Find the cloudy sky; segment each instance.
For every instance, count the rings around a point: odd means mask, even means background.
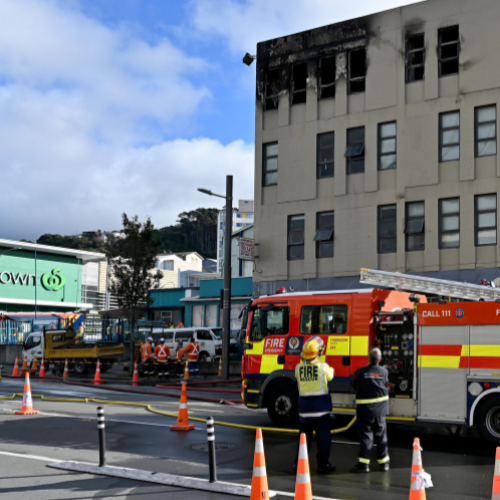
[[[248,68],[240,62],[245,52],[255,53],[256,42],[410,3],[416,0],[355,0],[349,3],[342,0],[0,0],[0,164],[2,179],[0,238],[32,240],[45,233],[74,234],[93,229],[120,229],[120,213],[151,217],[156,227],[174,224],[178,213],[202,206],[222,206],[216,199],[197,193],[197,186],[224,192],[226,174],[233,174],[236,198],[253,199],[254,86],[255,66]]]

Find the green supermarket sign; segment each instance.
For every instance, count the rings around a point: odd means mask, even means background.
[[[27,273],[25,274],[11,272],[7,271],[0,272],[0,284],[5,284],[25,286],[35,285],[36,275]],[[63,288],[66,283],[66,279],[60,269],[56,268],[51,271],[43,274],[40,279],[43,286],[47,291],[57,291]]]

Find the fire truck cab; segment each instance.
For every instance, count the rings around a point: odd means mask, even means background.
[[[483,438],[500,444],[500,304],[495,302],[471,302],[427,303],[426,296],[376,288],[335,292],[285,293],[256,299],[247,307],[245,352],[242,361],[242,394],[245,405],[250,408],[266,408],[271,419],[276,426],[289,427],[298,423],[298,392],[294,372],[304,342],[312,336],[321,336],[326,346],[323,358],[335,371],[335,377],[329,385],[334,414],[355,414],[355,396],[351,381],[355,371],[366,365],[369,349],[379,347],[383,354],[382,364],[389,370],[390,388],[390,421],[477,426]]]

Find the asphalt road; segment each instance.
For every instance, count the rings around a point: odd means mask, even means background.
[[[41,413],[36,416],[16,416],[12,412],[21,408],[21,400],[12,401],[0,401],[0,497],[12,499],[117,499],[158,498],[193,499],[193,491],[126,480],[57,471],[46,467],[49,462],[70,460],[94,463],[98,461],[96,419],[96,403],[48,402],[34,399],[34,405]],[[474,430],[466,430],[459,435],[452,434],[447,427],[392,426],[389,430],[391,469],[389,473],[378,472],[375,460],[368,475],[351,475],[348,467],[357,461],[357,438],[354,430],[333,437],[331,463],[337,464],[337,472],[329,477],[317,476],[313,449],[311,467],[314,496],[342,500],[407,500],[409,492],[412,442],[417,435],[422,440],[424,469],[432,475],[434,488],[427,490],[427,499],[452,500],[491,499],[495,447],[480,440]],[[206,430],[203,423],[196,423],[196,429],[188,433],[171,432],[169,428],[176,420],[153,414],[141,408],[105,405],[106,417],[107,462],[111,465],[208,479],[208,453],[199,448],[206,443]],[[217,451],[218,476],[220,480],[243,484],[251,484],[255,431],[216,426],[216,442],[224,448]],[[296,448],[296,435],[264,432],[264,443],[270,488],[289,495],[278,495],[277,500],[288,498],[294,493],[295,479],[291,469]],[[32,393],[62,398],[94,397],[111,401],[145,402],[165,411],[177,412],[178,400],[148,395],[118,393],[100,389],[69,386],[56,382],[32,381]],[[264,427],[273,426],[264,411],[253,411],[243,408],[193,401],[188,403],[190,415],[202,418],[212,416],[217,420]],[[0,384],[0,395],[9,395],[23,390],[23,381],[3,378]],[[221,495],[195,492],[197,500],[221,498]],[[343,427],[348,419],[332,419],[332,428]],[[213,392],[210,397],[228,397]]]

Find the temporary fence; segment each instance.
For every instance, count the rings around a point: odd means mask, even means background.
[[[29,333],[31,333],[33,325],[31,321],[0,320],[0,344],[22,344]]]

